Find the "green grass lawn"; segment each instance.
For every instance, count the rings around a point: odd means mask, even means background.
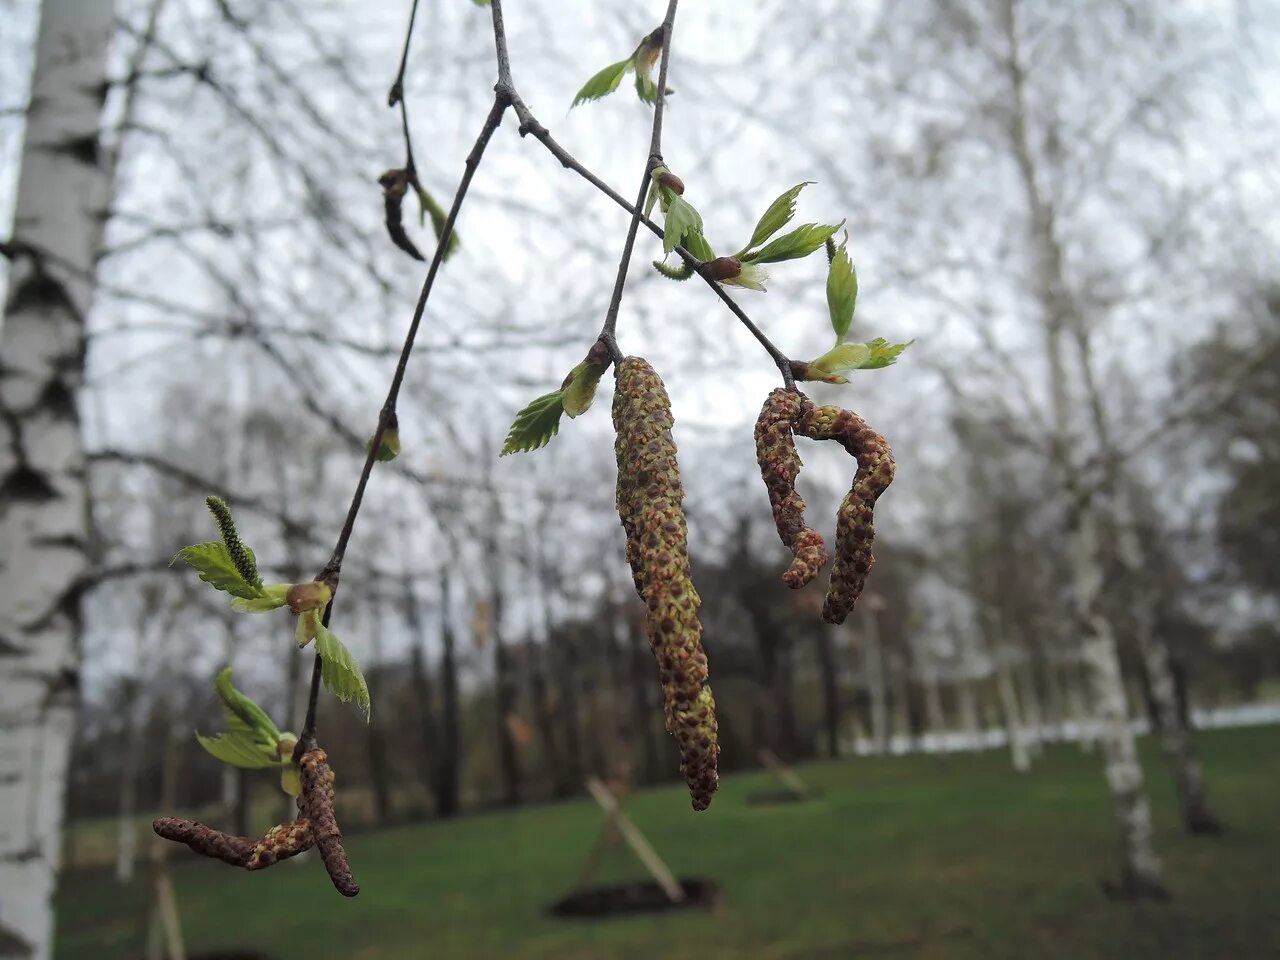
[[[721,910],[591,922],[550,920],[543,908],[571,886],[600,825],[597,808],[585,800],[350,837],[349,854],[364,892],[349,902],[333,892],[317,858],[250,875],[211,861],[182,858],[173,872],[190,952],[249,946],[275,958],[803,958],[827,960],[867,956],[903,958],[1280,958],[1280,728],[1206,732],[1199,737],[1214,804],[1230,830],[1221,838],[1190,838],[1179,831],[1170,776],[1148,741],[1142,747],[1156,813],[1158,843],[1176,899],[1166,904],[1117,904],[1102,897],[1098,880],[1114,872],[1114,830],[1097,758],[1070,746],[1054,747],[1028,776],[1013,775],[1005,753],[856,760],[807,764],[798,770],[822,796],[800,804],[753,808],[745,795],[772,785],[765,774],[728,777],[709,812],[695,815],[682,788],[641,791],[627,808],[676,874],[709,876],[723,887]],[[106,871],[65,877],[58,909],[58,958],[107,960],[143,956],[147,884],[119,887]],[[639,877],[640,869],[618,853],[600,879]]]

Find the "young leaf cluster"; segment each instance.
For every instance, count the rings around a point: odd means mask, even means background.
[[[207,503],[219,526],[221,540],[186,546],[175,555],[194,568],[202,580],[233,597],[231,609],[241,613],[265,613],[287,605],[298,618],[295,634],[299,647],[317,639],[317,650],[323,661],[325,687],[345,702],[355,700],[367,719],[371,710],[367,686],[358,666],[349,652],[322,624],[323,611],[333,597],[330,588],[322,582],[264,584],[259,576],[253,551],[240,540],[230,508],[218,497],[209,497]],[[318,641],[322,632],[327,639],[323,644]]]
[[[845,342],[855,312],[858,289],[857,275],[847,249],[847,240],[836,246],[833,241],[828,240],[829,269],[826,290],[829,315],[835,338],[833,349],[804,365],[801,379],[814,380],[836,384],[848,383],[848,379],[841,374],[858,369],[879,369],[893,364],[899,356],[913,341],[893,344],[880,337],[864,343],[849,343]]]
[[[663,28],[659,28],[646,36],[628,57],[604,67],[590,78],[578,92],[573,101],[571,109],[583,103],[603,98],[616,90],[627,73],[634,71],[636,93],[640,100],[648,104],[655,104],[657,96],[657,84],[653,77],[653,68],[661,53],[663,38]]]
[[[297,772],[292,763],[292,751],[297,738],[292,734],[283,734],[262,708],[232,685],[230,667],[217,674],[213,688],[221,703],[226,731],[208,737],[196,732],[196,738],[202,748],[217,759],[232,766],[249,769],[282,767],[282,790],[296,797],[299,791]]]
[[[563,381],[560,389],[536,398],[517,414],[500,452],[500,456],[521,452],[529,452],[544,447],[558,434],[561,415],[566,414],[573,419],[585,413],[593,403],[599,382],[608,366],[607,355],[598,344],[592,348],[587,357],[570,371]]]

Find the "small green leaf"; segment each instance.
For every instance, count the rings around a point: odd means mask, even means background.
[[[202,735],[196,732],[196,739],[205,750],[220,761],[238,767],[248,769],[259,769],[277,766],[279,762],[278,758],[263,750],[250,733],[238,732],[207,736]]]
[[[536,450],[547,445],[558,432],[560,417],[564,411],[563,391],[559,390],[537,397],[518,413],[508,434],[499,456]]]
[[[857,369],[879,369],[893,364],[902,352],[912,344],[915,340],[891,345],[883,338],[877,338],[867,343],[847,343],[838,345],[830,351],[810,363],[810,367],[819,373],[835,376],[846,371]]]
[[[296,765],[290,763],[283,767],[281,774],[281,788],[287,794],[295,798],[301,796],[301,789],[300,772]]]
[[[655,104],[657,97],[657,82],[646,72],[637,68],[635,79],[635,86],[637,94],[640,100],[648,104]]]
[[[485,7],[490,6],[491,0],[471,0],[474,4],[480,7]],[[292,794],[296,796],[298,794]]]
[[[219,672],[214,681],[214,689],[223,707],[223,713],[229,730],[233,732],[248,732],[273,753],[282,734],[264,710],[232,685],[232,669],[228,667]]]
[[[826,288],[826,294],[830,318],[836,337],[837,344],[842,343],[849,329],[855,311],[858,288],[857,275],[845,244],[840,244],[831,259]]]
[[[679,245],[686,245],[686,237],[692,234],[700,235],[703,227],[703,221],[697,210],[680,196],[672,194],[666,213],[663,242],[664,254],[669,254]]]
[[[324,687],[344,702],[355,700],[368,721],[370,714],[370,700],[367,685],[361,671],[348,650],[332,632],[322,624],[318,624],[316,631],[316,652],[322,659],[322,679]]]
[[[600,99],[616,90],[627,71],[633,67],[633,58],[629,57],[604,68],[591,77],[578,92],[573,101],[571,108],[588,101]]]
[[[267,612],[285,605],[286,601],[285,596],[291,584],[271,584],[263,586],[263,596],[248,599],[238,597],[232,600],[232,609],[237,612],[248,613],[254,613]]]
[[[420,224],[424,223],[427,216],[430,216],[434,232],[438,242],[443,233],[447,217],[446,212],[426,189],[415,178],[412,183],[420,205]],[[450,234],[450,238],[443,257],[447,260],[455,252],[461,242],[456,227]]]
[[[840,224],[831,225],[819,224],[805,224],[771,241],[760,250],[747,254],[740,258],[745,262],[769,263],[805,257],[824,246],[827,239],[842,227],[843,220]]]
[[[607,367],[585,360],[574,368],[566,379],[566,384],[562,389],[562,403],[564,411],[570,418],[575,418],[585,412],[592,404],[601,378]]]
[[[791,188],[775,199],[760,219],[747,246],[742,253],[763,243],[790,221],[794,215],[796,202],[799,194],[805,186],[810,185],[813,181],[805,181]]]
[[[248,583],[234,562],[226,545],[221,540],[185,546],[175,556],[171,564],[181,559],[198,572],[200,579],[219,590],[243,599],[257,599],[263,595],[262,588]],[[245,547],[246,552],[252,560],[252,551]]]
[[[650,184],[643,212],[646,218],[650,216],[654,206],[658,199],[661,188],[657,181],[653,180]]]
[[[682,244],[685,250],[701,262],[705,263],[716,259],[716,255],[703,233],[699,230],[689,233]]]

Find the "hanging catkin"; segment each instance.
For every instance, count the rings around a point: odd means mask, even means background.
[[[839,441],[859,463],[851,489],[842,502],[837,519],[836,557],[822,613],[823,620],[835,624],[842,624],[860,597],[873,562],[873,509],[875,502],[893,480],[895,465],[888,443],[855,413],[833,406],[815,406],[807,402],[795,432],[812,439]]]
[[[806,504],[794,488],[802,465],[792,436],[806,408],[812,405],[797,391],[779,388],[770,393],[763,406],[755,427],[757,459],[769,496],[776,528],[781,541],[793,552],[794,559],[782,579],[792,589],[801,588],[814,579],[828,560],[823,539],[816,531],[806,526],[804,515]]]
[[[719,750],[714,700],[708,681],[708,663],[700,642],[701,628],[697,613],[700,599],[692,583],[687,547],[687,528],[682,508],[683,494],[672,431],[673,421],[669,399],[659,376],[645,360],[629,356],[617,364],[617,386],[613,408],[618,469],[617,508],[627,537],[626,554],[638,594],[647,606],[647,635],[659,666],[666,728],[679,744],[682,768],[696,810],[706,809],[718,784],[717,759]]]
[[[302,792],[299,802],[300,809],[310,821],[312,835],[334,887],[344,896],[355,897],[360,891],[352,875],[333,807],[335,775],[327,762],[327,755],[324,750],[317,748],[301,754],[298,759]]]

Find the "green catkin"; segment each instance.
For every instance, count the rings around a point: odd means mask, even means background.
[[[776,528],[781,541],[793,552],[794,559],[782,578],[789,588],[798,589],[812,581],[829,560],[822,536],[805,524],[804,512],[806,504],[796,491],[796,482],[802,463],[795,447],[793,434],[806,407],[812,405],[797,391],[780,388],[770,393],[763,406],[754,433],[759,467],[768,492]]]
[[[683,261],[677,265],[670,265],[661,261],[654,260],[652,264],[656,271],[668,279],[683,281],[692,277],[694,273],[693,265]]]
[[[659,376],[645,360],[631,356],[619,362],[613,410],[618,470],[617,507],[627,538],[626,553],[637,591],[646,606],[647,634],[659,667],[666,728],[679,745],[681,764],[695,810],[707,809],[717,786],[718,728],[697,612],[700,600],[692,582],[687,546],[687,527],[682,508],[683,494],[672,431],[673,421],[669,399]]]
[[[250,586],[260,588],[263,584],[252,553],[240,540],[230,508],[220,497],[208,496],[206,503],[218,526],[222,540],[226,547],[236,569]]]
[[[873,509],[875,502],[894,479],[895,464],[887,441],[866,424],[856,413],[833,406],[815,406],[807,401],[795,432],[815,440],[836,440],[859,462],[851,489],[840,505],[837,521],[836,557],[822,612],[823,620],[835,624],[843,623],[860,597],[873,562],[872,547],[874,538]]]

